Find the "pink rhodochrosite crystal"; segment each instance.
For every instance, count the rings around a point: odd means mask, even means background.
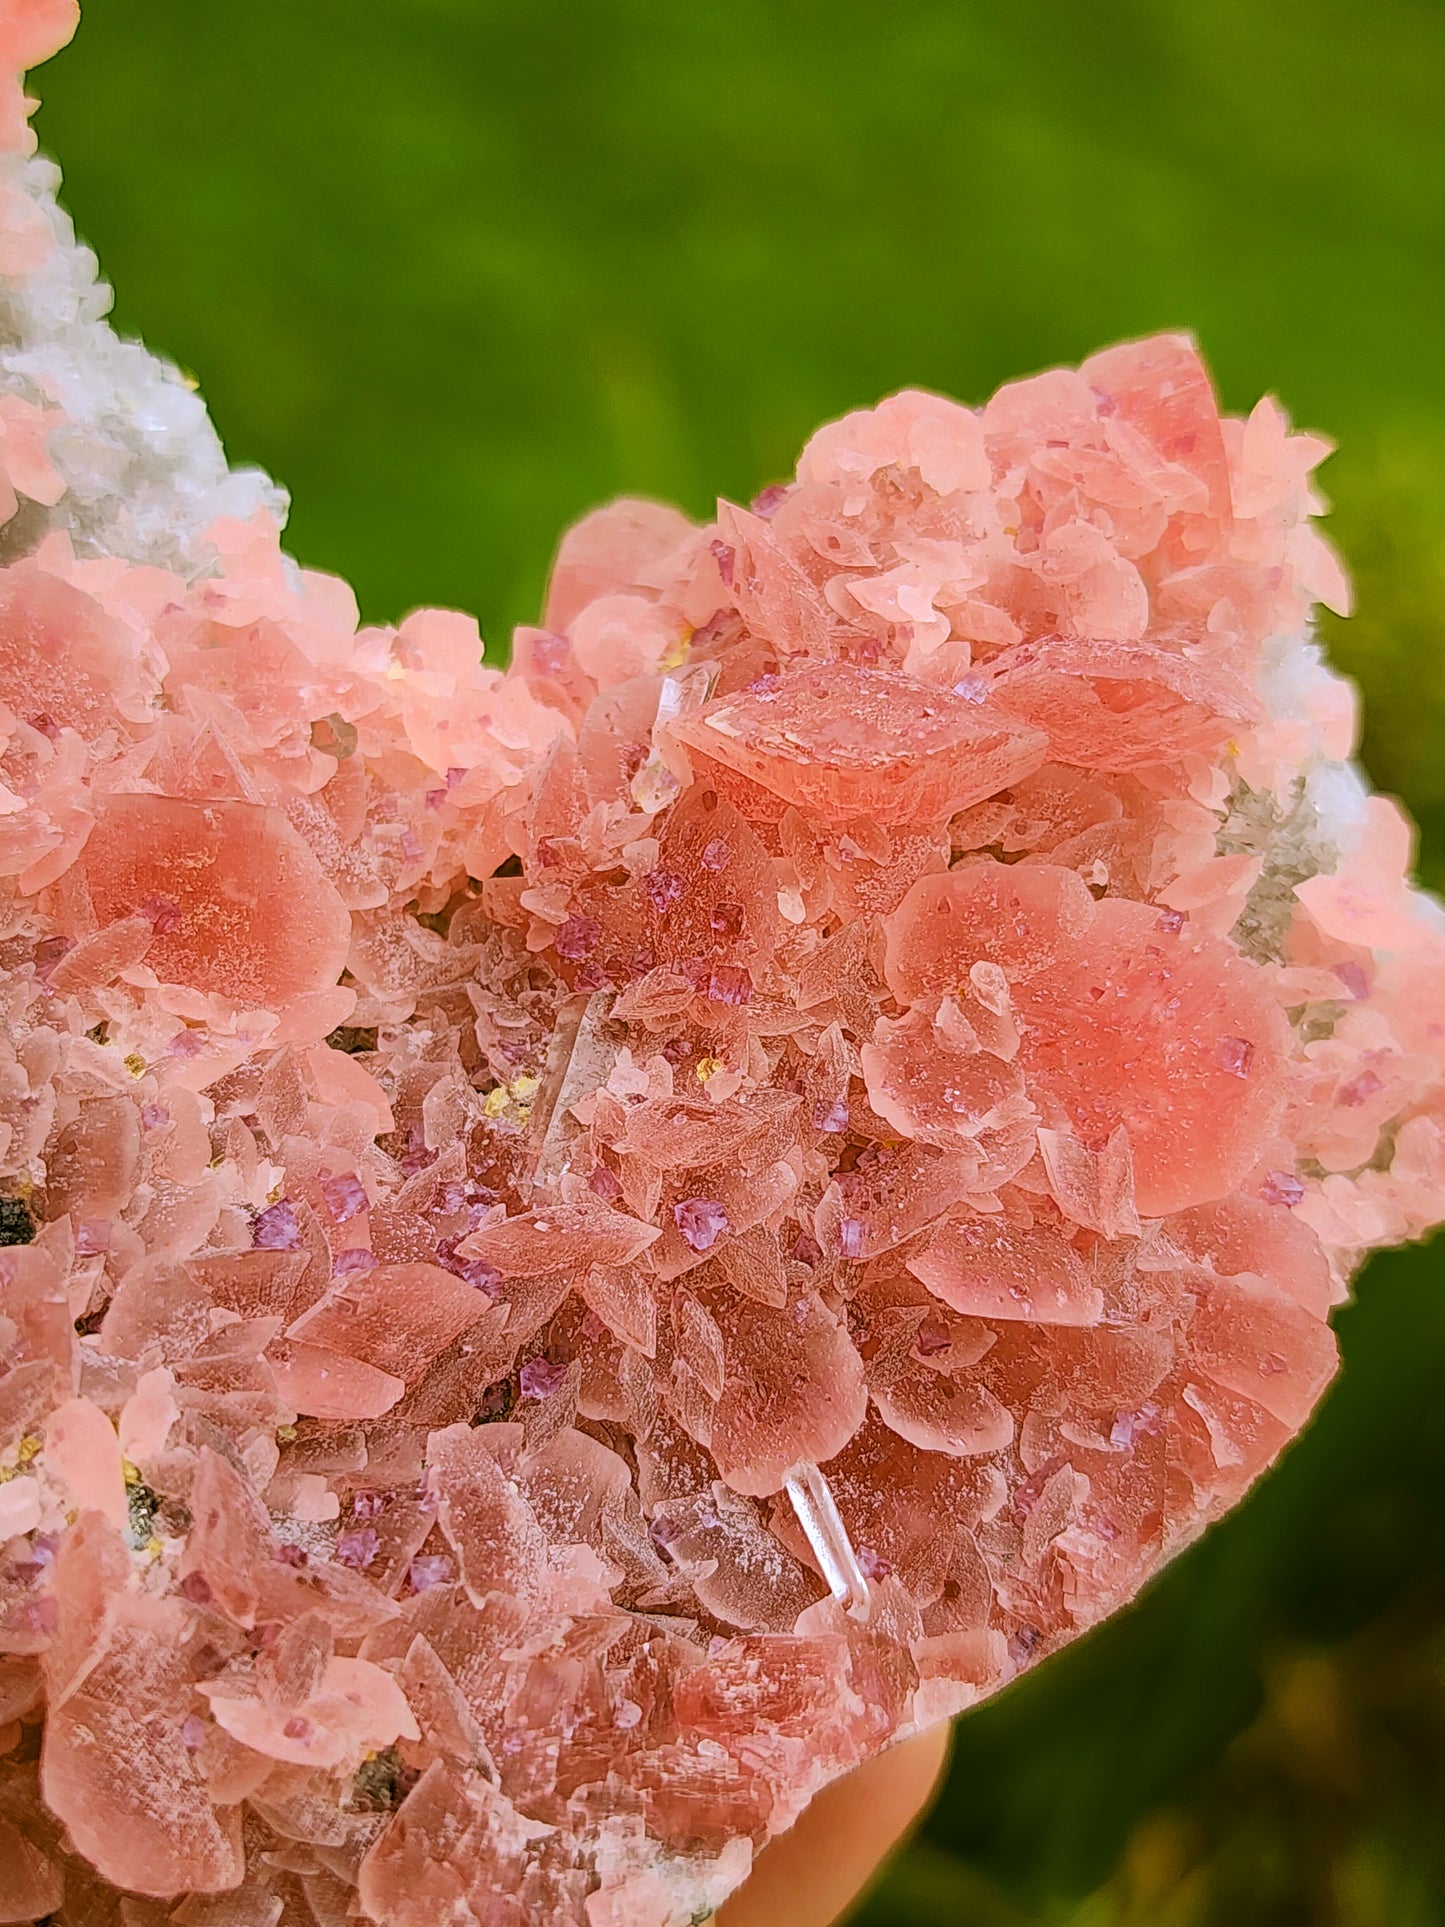
[[[282,500],[260,476],[228,473],[200,404],[174,373],[104,327],[105,292],[58,210],[17,79],[0,91],[0,745],[0,1917],[108,1927],[682,1926],[714,1907],[823,1784],[883,1746],[975,1702],[1119,1605],[1248,1487],[1310,1415],[1336,1362],[1328,1318],[1361,1258],[1445,1217],[1445,922],[1408,883],[1409,827],[1353,770],[1353,699],[1308,638],[1312,602],[1344,599],[1342,573],[1309,521],[1321,441],[1291,434],[1275,403],[1223,420],[1193,346],[1161,336],[1005,388],[980,411],[911,391],[821,430],[788,484],[704,527],[644,501],[603,508],[563,539],[541,628],[520,631],[508,672],[482,666],[476,624],[442,611],[363,628],[346,587],[282,556]],[[54,51],[76,23],[74,0],[0,0],[0,65],[8,75]]]

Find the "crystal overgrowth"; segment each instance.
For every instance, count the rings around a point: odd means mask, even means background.
[[[1243,1491],[1305,1421],[1335,1365],[1328,1315],[1367,1250],[1421,1234],[1445,1214],[1445,925],[1408,883],[1409,827],[1352,769],[1353,698],[1308,639],[1312,601],[1344,602],[1342,573],[1310,523],[1319,440],[1292,434],[1274,403],[1223,421],[1192,345],[1164,336],[1005,388],[981,412],[910,392],[821,430],[789,483],[701,528],[653,503],[615,503],[563,540],[542,628],[520,631],[508,673],[482,667],[476,625],[445,611],[363,628],[346,587],[282,557],[282,498],[258,475],[229,474],[199,401],[171,370],[105,329],[106,294],[56,206],[16,80],[0,92],[0,519],[0,1866],[5,1918],[110,1924],[674,1927],[713,1906],[824,1782],[891,1740],[970,1704],[1113,1609]],[[19,71],[64,43],[74,0],[0,0],[0,69]]]

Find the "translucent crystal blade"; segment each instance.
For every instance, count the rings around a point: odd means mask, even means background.
[[[871,1606],[868,1584],[836,1505],[832,1490],[820,1469],[809,1462],[797,1465],[786,1477],[784,1487],[832,1595],[852,1617],[867,1620]]]
[[[531,1147],[525,1178],[534,1194],[554,1191],[568,1168],[572,1150],[580,1129],[570,1109],[586,1093],[603,1085],[617,1059],[617,1046],[603,1034],[616,997],[610,990],[571,998],[562,1008],[552,1036],[542,1082],[534,1102],[531,1119]]]
[[[683,716],[700,709],[710,698],[717,679],[717,665],[706,664],[691,668],[678,668],[663,677],[653,729],[654,747],[631,781],[631,795],[638,808],[654,814],[674,799],[680,788],[679,781],[656,745],[657,730]]]

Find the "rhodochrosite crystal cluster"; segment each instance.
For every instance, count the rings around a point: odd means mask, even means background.
[[[0,1919],[114,1927],[674,1926],[703,1918],[823,1783],[892,1740],[972,1703],[1113,1609],[1239,1495],[1305,1421],[1335,1365],[1328,1315],[1361,1257],[1445,1216],[1445,932],[1407,880],[1409,828],[1352,770],[1353,702],[1307,635],[1312,600],[1343,601],[1341,572],[1309,521],[1320,441],[1290,433],[1277,405],[1223,420],[1191,343],[1161,336],[1004,388],[980,412],[912,391],[821,430],[788,483],[702,527],[650,502],[615,503],[564,538],[540,628],[519,631],[508,672],[482,667],[475,623],[437,610],[366,628],[342,583],[295,568],[279,550],[280,500],[261,477],[228,474],[199,402],[173,372],[104,328],[105,293],[54,202],[17,81],[0,95],[0,542]],[[74,0],[2,0],[0,67],[19,71],[68,37]]]

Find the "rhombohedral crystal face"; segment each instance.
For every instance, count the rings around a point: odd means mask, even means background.
[[[1321,441],[1292,433],[1275,403],[1223,420],[1191,342],[1160,336],[1002,389],[981,411],[911,391],[822,429],[787,483],[703,526],[647,501],[605,507],[562,540],[541,627],[519,631],[507,672],[484,667],[475,623],[444,611],[362,628],[349,590],[282,555],[282,499],[261,476],[229,473],[200,403],[172,370],[105,328],[106,292],[55,203],[18,79],[0,92],[0,1003],[0,1858],[6,1915],[89,1926],[680,1927],[714,1906],[823,1784],[881,1747],[975,1702],[1117,1607],[1248,1487],[1306,1420],[1335,1367],[1329,1314],[1367,1250],[1420,1235],[1445,1214],[1445,923],[1408,882],[1409,826],[1353,769],[1354,697],[1309,639],[1312,602],[1345,603],[1342,572],[1310,522]],[[0,0],[0,66],[8,76],[53,53],[75,26],[74,0]]]

